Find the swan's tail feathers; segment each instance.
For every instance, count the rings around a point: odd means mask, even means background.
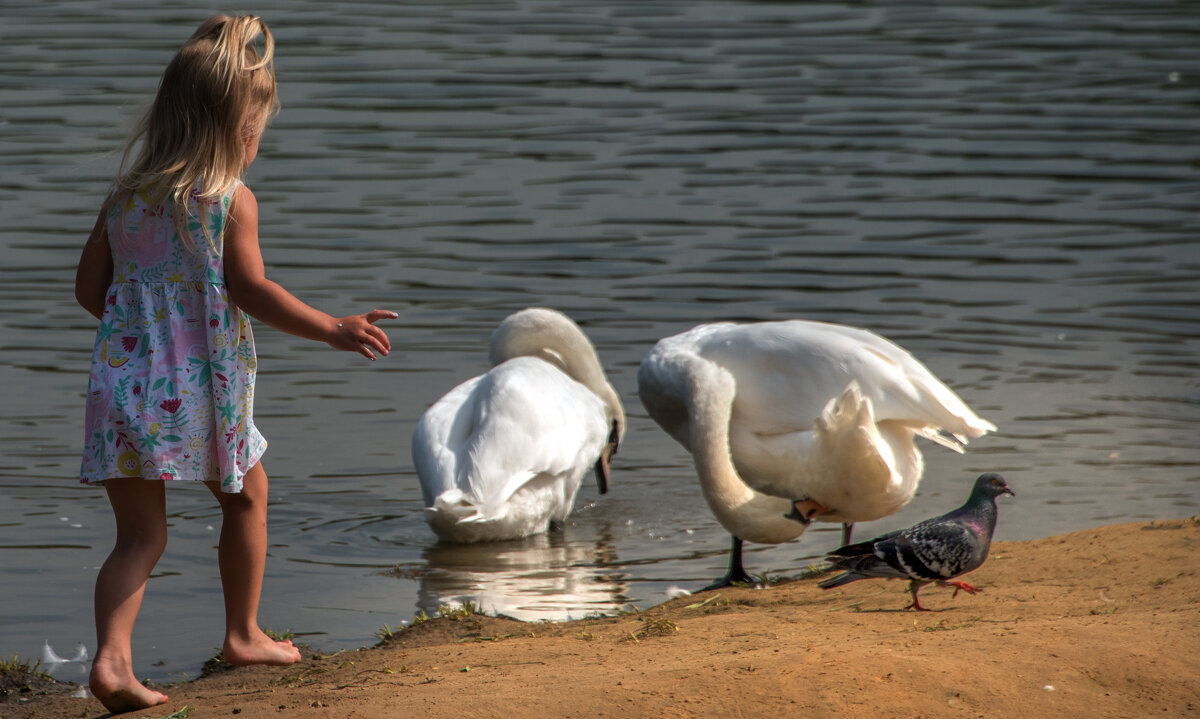
[[[869,399],[864,398],[860,387],[857,381],[851,381],[839,397],[831,398],[826,404],[816,422],[819,429],[824,432],[837,432],[838,428],[851,427],[867,427],[875,424],[873,406]]]
[[[895,453],[881,434],[872,400],[864,395],[856,381],[851,381],[841,395],[830,400],[814,422],[814,432],[822,465],[813,469],[823,476],[853,476],[858,487],[886,487],[900,481]],[[838,506],[837,502],[826,498],[822,503],[828,506]]]

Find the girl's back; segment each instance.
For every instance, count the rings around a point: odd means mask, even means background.
[[[177,223],[175,203],[155,200],[149,191],[133,193],[127,201],[112,201],[107,209],[114,273],[93,355],[82,479],[94,482],[116,476],[220,482],[224,491],[240,491],[243,475],[263,454],[267,443],[252,421],[252,403],[257,361],[250,324],[228,298],[221,253],[224,225],[236,185],[215,201],[190,196],[187,216]],[[182,239],[177,232],[181,227],[189,234]]]
[[[107,209],[108,228],[115,268],[118,280],[150,284],[154,283],[186,281],[223,283],[223,277],[220,239],[235,186],[215,200],[200,199],[197,192],[192,192],[188,200],[188,214],[184,223],[176,223],[174,204],[154,197],[148,188],[135,193],[125,202],[113,201]],[[176,230],[181,224],[188,230],[188,236],[181,240]]]

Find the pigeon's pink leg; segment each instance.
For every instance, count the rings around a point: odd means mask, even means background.
[[[913,598],[913,602],[904,609],[914,609],[917,611],[933,611],[919,605],[918,597],[917,595],[918,591],[925,583],[919,583],[914,580],[909,582],[911,583],[909,588]]]
[[[965,591],[969,594],[973,594],[982,591],[982,588],[976,587],[963,581],[954,580],[956,581],[948,581],[943,583],[944,585],[956,587],[954,593],[951,598],[956,597],[959,590]]]

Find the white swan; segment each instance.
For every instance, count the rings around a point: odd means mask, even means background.
[[[877,519],[897,511],[913,497],[923,470],[923,458],[913,439],[917,434],[960,452],[968,440],[997,428],[980,417],[906,350],[867,330],[812,321],[795,320],[749,324],[714,323],[660,340],[642,361],[638,375],[639,396],[648,413],[663,429],[692,453],[704,495],[717,520],[733,535],[729,574],[710,588],[751,580],[742,567],[742,540],[770,544],[786,542],[802,534],[811,518],[844,523],[847,542],[851,523]]]
[[[539,533],[568,516],[585,472],[594,466],[601,493],[607,490],[609,464],[625,428],[625,413],[619,397],[608,381],[590,341],[573,321],[555,310],[532,308],[512,314],[497,327],[490,340],[491,371],[460,384],[431,406],[420,419],[413,434],[412,457],[420,480],[427,522],[441,539],[454,542],[500,541]]]

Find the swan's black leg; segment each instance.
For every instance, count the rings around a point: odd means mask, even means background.
[[[853,527],[853,523],[843,523],[842,525],[841,546],[846,546],[850,544],[850,541]]]
[[[729,566],[727,574],[716,582],[700,590],[705,591],[713,590],[729,586],[738,583],[755,584],[754,580],[745,572],[743,564],[743,540],[732,535]]]

